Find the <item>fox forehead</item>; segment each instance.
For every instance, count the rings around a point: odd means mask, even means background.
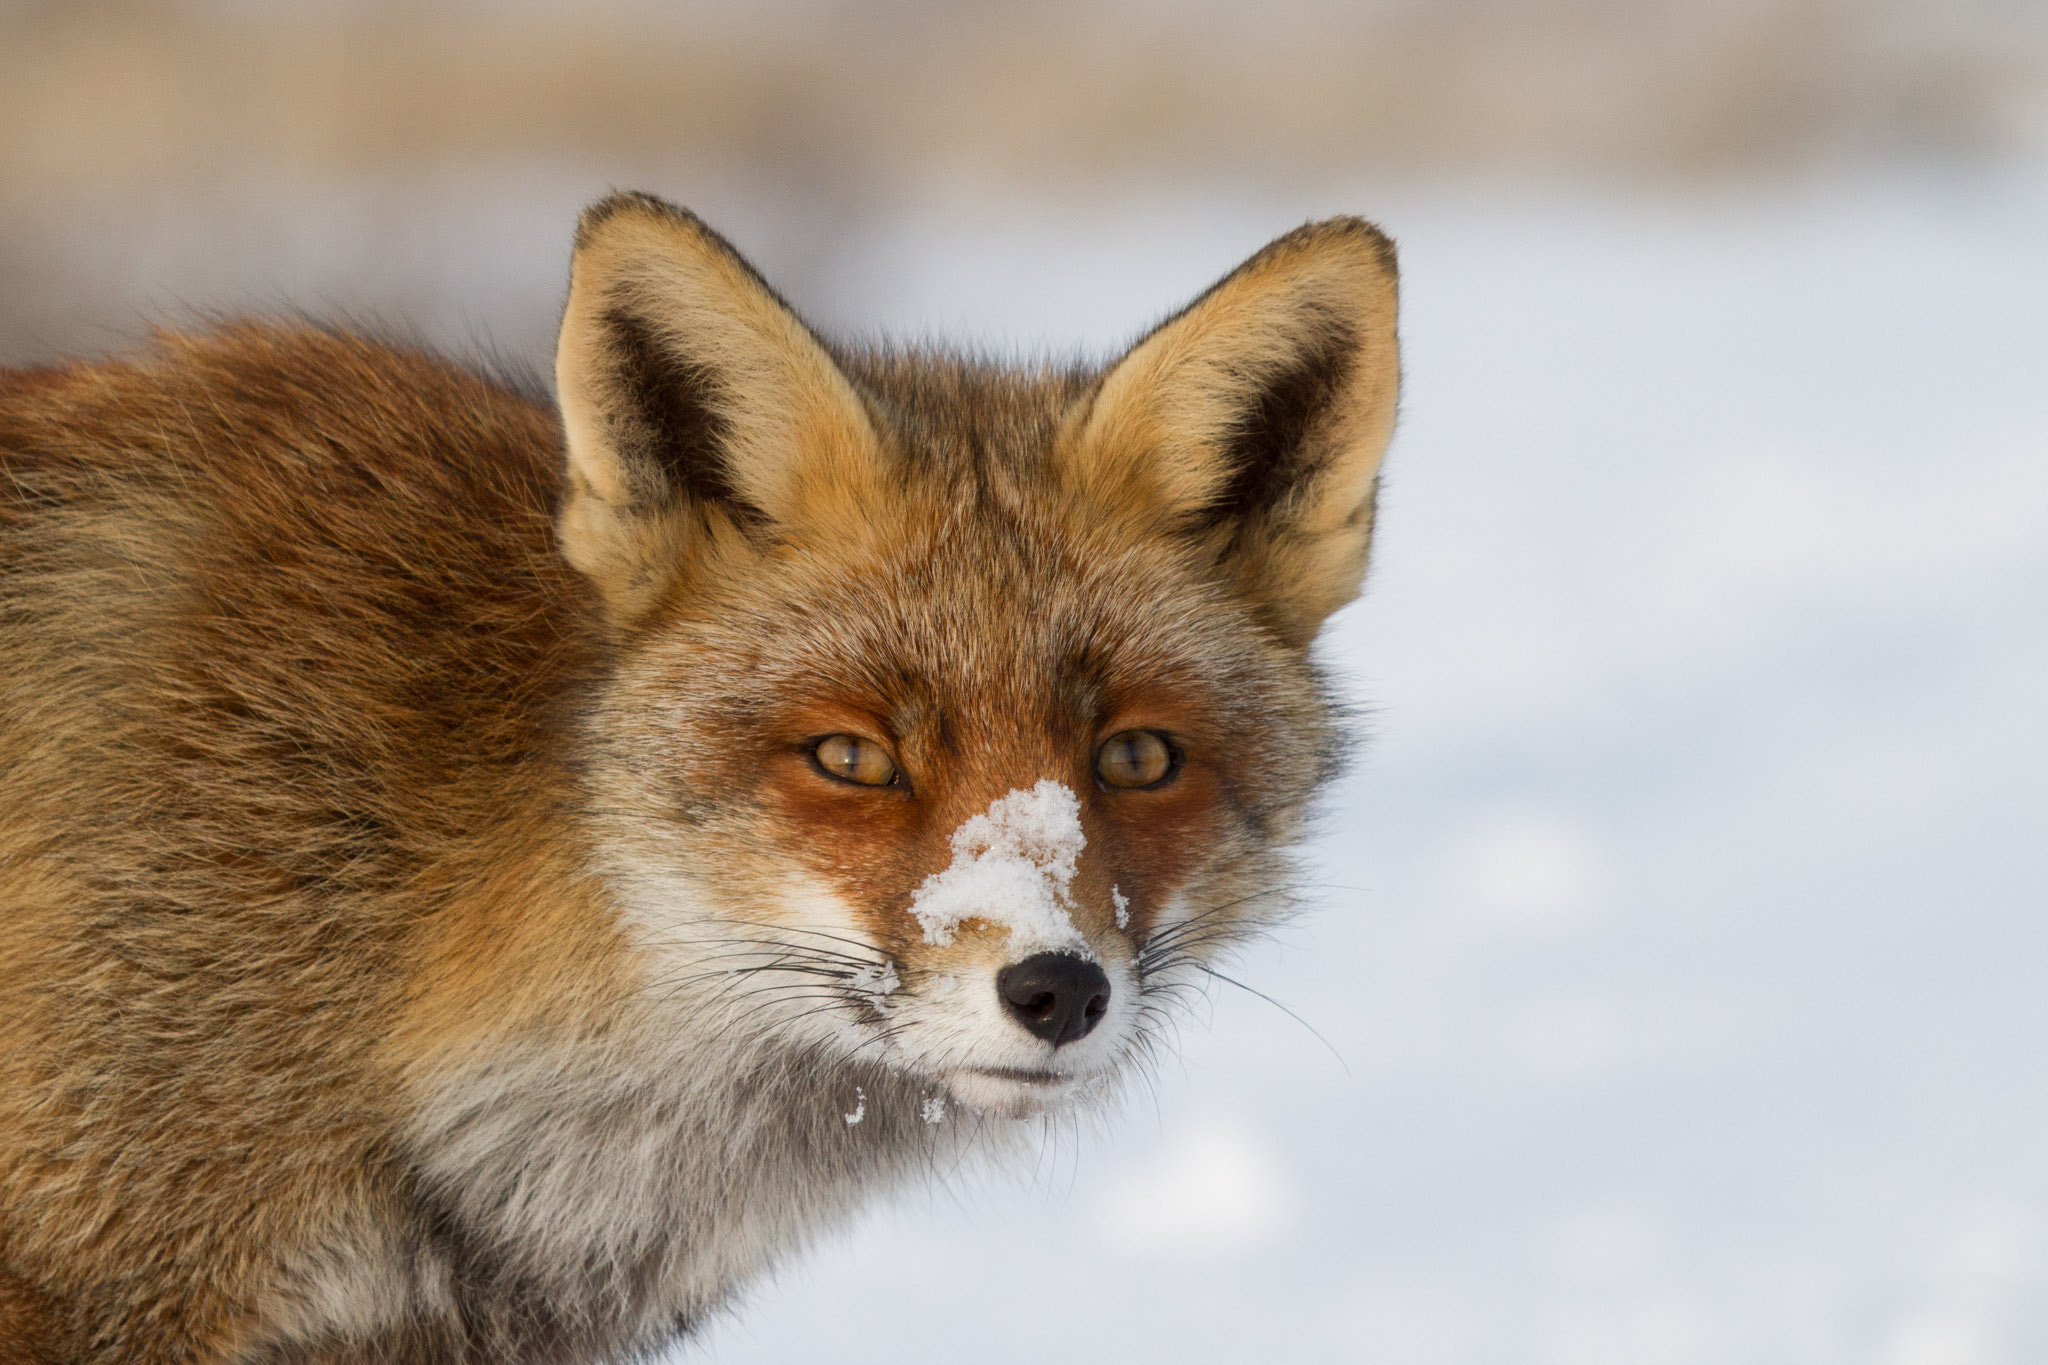
[[[985,477],[930,487],[912,475],[872,503],[846,502],[770,547],[685,580],[673,610],[656,613],[641,641],[644,661],[736,729],[778,722],[793,708],[833,705],[862,714],[894,738],[917,739],[957,759],[970,747],[1063,747],[1114,721],[1206,730],[1235,720],[1246,738],[1302,718],[1287,694],[1301,691],[1306,669],[1189,562],[1184,548],[1075,514],[1025,484],[1005,488]]]
[[[1066,416],[1097,380],[1100,368],[1081,362],[1028,366],[976,358],[926,347],[877,347],[860,350],[834,349],[834,358],[861,390],[906,470],[931,486],[964,487],[1004,476],[1029,479],[1038,474]]]

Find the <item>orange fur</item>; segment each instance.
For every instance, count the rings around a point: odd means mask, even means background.
[[[1063,1094],[1117,1079],[1146,1045],[1148,996],[1268,919],[1307,802],[1332,766],[1336,733],[1306,646],[1323,617],[1357,590],[1395,386],[1392,255],[1376,232],[1347,220],[1287,236],[1104,371],[1016,371],[929,354],[838,352],[814,336],[715,233],[658,200],[619,195],[584,217],[557,366],[560,405],[432,357],[309,326],[234,325],[115,362],[0,375],[0,1019],[0,1361],[591,1360],[652,1348],[864,1198]],[[1070,889],[1074,928],[1116,992],[1101,1035],[1045,1044],[1008,1024],[989,983],[1017,951],[996,913],[934,943],[910,912],[963,822],[1046,779],[1076,793],[1085,847]],[[1172,736],[1181,767],[1158,789],[1110,790],[1092,779],[1098,745],[1132,727]],[[819,771],[807,746],[836,732],[885,746],[901,781],[854,788]],[[945,1095],[986,1117],[933,1128],[920,1115]]]

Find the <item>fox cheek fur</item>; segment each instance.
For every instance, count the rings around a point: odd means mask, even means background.
[[[556,369],[558,407],[431,358],[314,328],[231,327],[122,362],[0,376],[0,1015],[0,1361],[593,1361],[655,1349],[866,1198],[1015,1128],[1005,1122],[1112,1090],[1147,1053],[1175,992],[1285,906],[1286,851],[1339,746],[1310,642],[1361,583],[1398,380],[1395,266],[1387,239],[1356,219],[1312,224],[1277,240],[1104,369],[1012,369],[942,354],[830,347],[699,220],[652,197],[614,195],[580,222]],[[1154,765],[1127,780],[1110,760],[1127,749]]]

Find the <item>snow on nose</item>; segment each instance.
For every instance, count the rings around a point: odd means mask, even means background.
[[[951,944],[960,923],[975,918],[1007,927],[1012,950],[1062,954],[1093,969],[1093,953],[1072,919],[1071,885],[1085,842],[1078,797],[1065,785],[1046,778],[1029,789],[1014,790],[993,802],[987,812],[968,818],[951,837],[953,860],[945,870],[928,876],[915,893],[910,907],[930,944]]]

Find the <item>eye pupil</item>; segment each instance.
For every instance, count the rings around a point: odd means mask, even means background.
[[[1097,774],[1106,785],[1117,788],[1139,788],[1158,785],[1172,776],[1176,763],[1175,753],[1163,736],[1147,729],[1119,732],[1104,743],[1098,754]]]

